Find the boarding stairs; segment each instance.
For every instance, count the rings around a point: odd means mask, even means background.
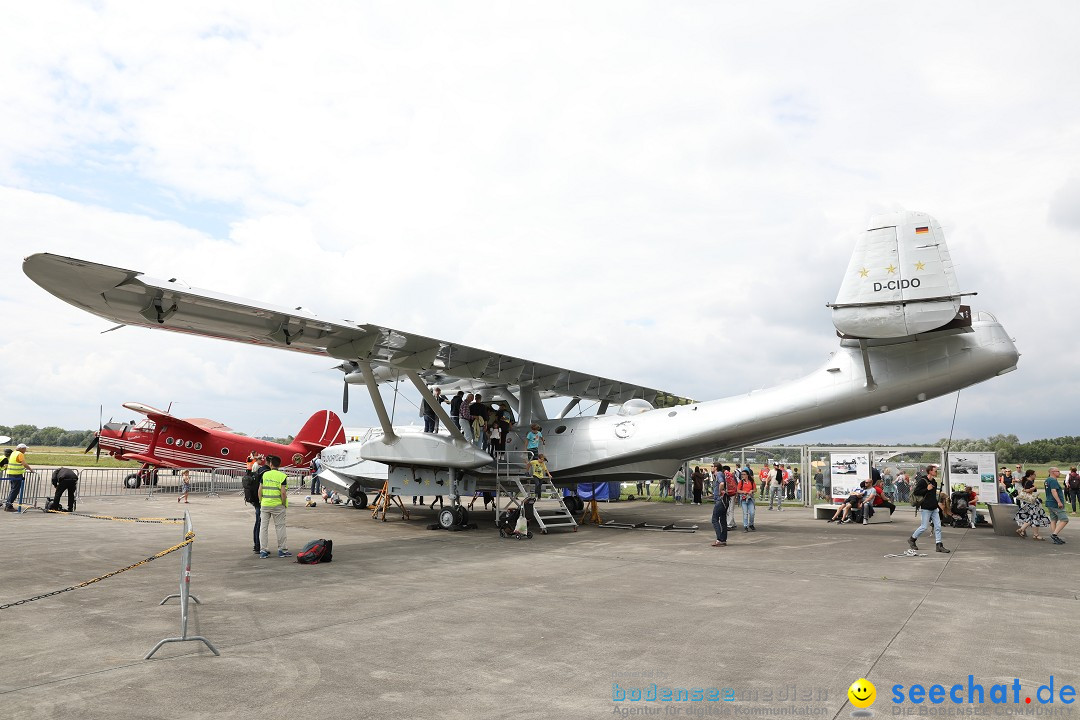
[[[562,492],[547,478],[540,480],[534,478],[528,470],[528,453],[520,451],[509,451],[504,453],[495,461],[496,477],[496,516],[504,509],[499,498],[507,498],[506,507],[520,507],[525,499],[530,497],[534,499],[532,515],[527,516],[530,522],[535,522],[542,534],[547,534],[550,529],[559,528],[570,528],[576,532],[578,524],[565,503]]]

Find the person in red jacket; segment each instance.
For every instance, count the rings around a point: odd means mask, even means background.
[[[874,468],[872,470],[872,486],[875,491],[872,504],[873,508],[886,507],[889,509],[890,515],[895,512],[896,506],[885,496],[881,472]],[[863,523],[866,524],[870,516],[871,503],[864,503],[863,508]]]
[[[754,497],[756,485],[750,470],[744,469],[740,471],[740,479],[738,482],[738,497],[742,510],[742,516],[744,532],[755,531],[754,521],[756,512],[756,506]]]

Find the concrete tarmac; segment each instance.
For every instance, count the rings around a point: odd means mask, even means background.
[[[893,685],[979,683],[986,687],[1019,679],[1021,702],[981,711],[1032,710],[1024,701],[1054,676],[1056,687],[1080,685],[1070,628],[1080,606],[1079,532],[1063,534],[1067,546],[995,535],[990,528],[944,530],[948,555],[935,553],[932,535],[919,540],[926,557],[883,558],[903,551],[916,522],[911,508],[901,507],[890,524],[838,526],[811,519],[811,509],[757,510],[756,533],[732,531],[727,548],[711,548],[710,508],[639,502],[600,505],[606,520],[699,524],[695,534],[583,527],[522,541],[500,539],[488,513],[474,532],[428,531],[437,511],[414,509],[413,520],[374,521],[368,512],[343,506],[289,507],[288,536],[292,552],[318,536],[334,540],[334,562],[311,567],[251,553],[252,510],[236,496],[193,497],[187,506],[163,495],[83,499],[79,511],[117,516],[176,517],[189,508],[196,532],[190,588],[203,604],[191,603],[189,635],[205,635],[222,653],[217,658],[200,642],[166,644],[149,662],[141,658],[161,639],[180,635],[178,600],[159,606],[162,597],[177,592],[181,558],[175,553],[83,588],[0,610],[0,717],[11,718],[458,718],[591,718],[637,714],[689,717],[747,715],[850,716],[847,687],[863,676],[877,685],[876,715],[924,710],[960,714],[965,706],[891,703]],[[0,515],[0,605],[40,595],[121,569],[180,541],[181,528],[31,512]],[[656,685],[658,692],[703,689],[702,701],[631,700]],[[1038,710],[1074,715],[1076,705],[1037,706]]]

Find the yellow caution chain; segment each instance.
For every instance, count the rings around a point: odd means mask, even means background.
[[[0,610],[23,605],[38,600],[85,587],[130,570],[177,551],[193,543],[196,534],[192,531],[186,534],[184,541],[126,567],[63,589],[54,591],[14,602],[0,605]],[[77,515],[75,516],[126,522],[147,522],[169,524],[177,524],[182,523],[184,519],[168,518],[138,518],[75,514],[58,511],[46,511],[50,512],[57,512],[62,515]]]
[[[123,522],[145,523],[156,524],[183,524],[184,518],[162,518],[146,517],[148,518],[136,517],[95,515],[79,513],[71,513],[58,510],[46,510],[43,512],[54,514],[77,517],[108,520]]]

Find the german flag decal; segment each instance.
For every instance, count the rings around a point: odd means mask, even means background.
[[[929,230],[928,226],[923,226],[919,227],[916,227],[915,232],[917,234],[926,234],[930,231]]]

